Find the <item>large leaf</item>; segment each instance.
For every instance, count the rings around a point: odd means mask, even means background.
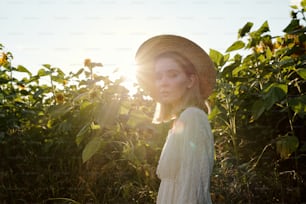
[[[272,60],[271,59],[273,56],[273,54],[270,48],[268,46],[266,49],[265,56],[266,54],[266,59],[268,60]]]
[[[56,76],[51,76],[51,79],[56,82],[61,83],[63,83],[65,81],[63,77],[59,75],[54,75]]]
[[[103,147],[105,143],[103,141],[101,137],[97,136],[95,137],[93,137],[87,144],[84,149],[82,153],[82,161],[85,163],[87,161]]]
[[[276,63],[277,66],[281,68],[289,67],[295,65],[295,63],[294,59],[291,58],[293,57],[287,56],[286,56],[282,58],[280,62]]]
[[[302,117],[303,119],[306,114],[306,95],[302,95],[304,96],[301,96],[289,99],[288,103],[290,108],[297,114],[301,117]]]
[[[32,74],[28,69],[21,65],[18,65],[16,71],[20,72],[24,72],[30,74],[28,75],[32,76]]]
[[[277,140],[276,145],[276,149],[278,154],[279,153],[281,158],[284,159],[288,159],[291,155],[292,153],[296,151],[299,145],[299,141],[297,137],[295,136],[287,135],[282,137],[281,137]]]
[[[269,110],[276,102],[278,102],[283,99],[286,95],[288,91],[288,88],[286,84],[272,83],[272,84],[263,90],[263,97],[255,102],[252,107],[252,117],[251,122],[258,119],[264,112],[265,111]]]
[[[239,72],[246,69],[248,67],[241,65],[237,67],[232,70],[232,75],[237,77],[238,75],[239,77]]]
[[[270,31],[269,26],[267,21],[265,21],[258,30],[257,33],[261,35],[262,34],[266,32]]]
[[[62,79],[65,75],[65,74],[60,68],[56,68],[56,70],[58,74],[58,76],[62,77]]]
[[[46,76],[52,73],[50,71],[46,71],[46,70],[42,68],[42,69],[39,70],[37,74],[38,76],[43,77],[41,76]]]
[[[273,83],[265,89],[264,88],[263,92],[265,95],[264,94],[263,98],[265,102],[264,107],[265,105],[266,110],[268,110],[277,102],[283,99],[286,95],[288,91],[288,86],[285,84]]]
[[[105,127],[113,125],[119,115],[120,105],[120,101],[116,100],[113,100],[112,102],[105,104],[101,104],[100,102],[100,105],[96,107],[94,119],[101,127]]]
[[[50,70],[51,69],[51,65],[49,64],[43,64],[43,68],[44,67]]]
[[[264,112],[265,110],[264,101],[260,99],[261,100],[256,101],[253,105],[251,110],[252,112],[252,117],[250,122],[254,122],[253,121],[258,119]]]
[[[73,77],[77,77],[78,78],[80,74],[82,74],[84,70],[83,68],[80,69],[76,72],[78,73],[71,73]]]
[[[208,116],[209,120],[212,120],[217,117],[217,115],[221,113],[220,108],[219,110],[218,106],[214,106],[214,107],[211,112],[210,112]]]
[[[76,136],[76,139],[75,140],[77,145],[81,145],[80,144],[83,140],[88,132],[89,132],[91,123],[89,122],[85,124],[80,130]]]
[[[243,41],[239,40],[235,42],[228,48],[227,48],[226,52],[229,52],[241,49],[245,46],[245,43]]]
[[[304,79],[306,79],[306,69],[304,68],[299,68],[301,69],[297,69],[297,71],[298,75]]]
[[[145,123],[150,123],[151,120],[143,111],[139,110],[132,110],[129,114],[129,119],[127,123],[129,125],[133,127],[140,127]]]
[[[283,32],[285,32],[289,34],[292,34],[295,30],[300,29],[299,20],[297,19],[293,19],[285,29],[283,29]]]
[[[48,111],[51,117],[52,116],[53,118],[57,118],[62,116],[71,111],[73,107],[69,104],[59,104],[57,105],[51,106]]]
[[[245,36],[245,34],[249,32],[251,29],[253,25],[253,23],[251,22],[247,22],[244,26],[244,27],[240,29],[238,33],[238,37],[240,37],[240,38]]]
[[[224,57],[221,53],[216,50],[212,49],[210,49],[210,54],[209,52],[210,57],[212,60],[216,65],[217,66],[222,66],[224,63]]]
[[[222,77],[230,77],[232,76],[232,72],[235,68],[240,66],[241,65],[241,61],[242,57],[240,54],[236,54],[234,57],[234,62],[230,64],[223,68],[222,73]]]

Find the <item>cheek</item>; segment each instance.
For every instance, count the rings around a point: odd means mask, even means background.
[[[184,90],[188,88],[189,84],[188,78],[187,80],[185,77],[181,77],[176,79],[175,80],[173,84],[175,87],[181,90]]]

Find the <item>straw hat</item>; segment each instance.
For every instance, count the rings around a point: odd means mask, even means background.
[[[194,66],[198,73],[199,78],[200,82],[200,91],[202,95],[203,99],[207,99],[212,92],[216,82],[216,71],[213,63],[205,51],[199,46],[190,40],[180,36],[172,35],[159,35],[149,39],[142,44],[139,48],[137,52],[135,57],[137,66],[136,72],[136,76],[140,86],[152,97],[156,99],[157,95],[155,86],[154,81],[154,71],[155,61],[156,57],[163,53],[168,52],[177,52],[189,59],[189,60]]]

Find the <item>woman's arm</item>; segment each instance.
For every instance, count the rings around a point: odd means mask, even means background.
[[[181,115],[175,124],[174,131],[180,145],[179,153],[179,168],[176,177],[175,197],[177,198],[177,204],[211,203],[209,188],[210,188],[210,176],[212,171],[214,154],[214,143],[210,125],[208,121],[207,116],[201,109],[191,107],[193,108],[187,108]]]

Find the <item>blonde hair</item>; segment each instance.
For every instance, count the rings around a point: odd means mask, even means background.
[[[163,53],[155,58],[155,61],[162,58],[170,58],[177,62],[179,66],[183,69],[187,76],[191,76],[194,75],[195,79],[193,86],[189,90],[184,97],[179,107],[174,107],[168,104],[164,104],[159,102],[157,102],[153,119],[153,123],[157,123],[167,122],[177,117],[179,113],[189,106],[194,106],[199,108],[203,110],[208,113],[210,109],[207,102],[201,94],[200,89],[200,83],[198,74],[194,66],[187,58],[180,54],[176,52],[167,52]]]

